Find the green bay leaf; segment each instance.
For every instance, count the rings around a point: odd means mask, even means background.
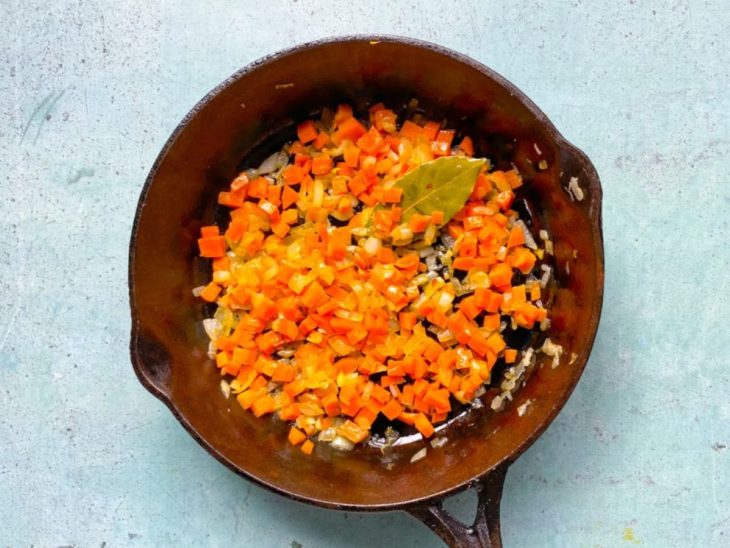
[[[394,186],[402,189],[403,193],[400,205],[401,209],[401,222],[407,222],[410,217],[416,213],[427,215],[434,211],[442,211],[444,215],[444,223],[448,222],[464,205],[472,191],[477,178],[487,160],[469,158],[461,156],[446,156],[424,163],[420,165],[397,180]]]

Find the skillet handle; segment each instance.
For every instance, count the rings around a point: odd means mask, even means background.
[[[475,486],[478,494],[478,501],[475,522],[470,526],[463,524],[448,513],[443,507],[441,501],[416,505],[405,510],[429,527],[449,546],[453,548],[502,548],[500,529],[500,502],[508,464],[503,464],[485,477],[481,478]]]

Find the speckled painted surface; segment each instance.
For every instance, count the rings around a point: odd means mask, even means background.
[[[502,510],[505,546],[730,546],[730,304],[728,230],[730,203],[730,51],[727,46],[730,11],[722,0],[711,2],[481,2],[470,0],[449,6],[432,0],[358,3],[332,2],[326,12],[314,0],[250,2],[115,2],[22,2],[0,2],[0,178],[0,546],[416,546],[440,545],[426,528],[404,514],[348,515],[293,503],[247,483],[210,458],[136,381],[127,354],[129,323],[126,282],[127,245],[134,209],[145,176],[170,131],[201,96],[236,69],[267,53],[310,39],[346,33],[378,32],[407,35],[433,41],[475,57],[510,79],[542,108],[565,135],[589,154],[603,180],[606,257],[606,294],[603,318],[592,358],[576,392],[554,424],[508,473]],[[472,496],[462,495],[447,505],[461,515],[468,514]]]

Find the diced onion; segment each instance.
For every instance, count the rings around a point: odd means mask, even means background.
[[[431,446],[436,449],[442,447],[448,442],[448,438],[446,437],[436,437],[438,438],[434,438],[431,442]]]
[[[449,309],[455,297],[454,295],[446,291],[442,291],[439,296],[437,306],[443,312]]]
[[[533,402],[529,399],[520,405],[517,409],[518,416],[522,417],[526,413],[528,406]]]
[[[223,327],[220,321],[214,318],[207,318],[202,321],[204,329],[206,333],[211,340],[217,339],[220,335]]]
[[[546,265],[542,265],[543,274],[542,275],[539,283],[542,288],[546,288],[548,284],[552,273],[552,268]]]
[[[513,225],[520,228],[524,234],[525,241],[525,245],[529,248],[534,250],[538,247],[534,239],[534,238],[529,229],[526,225],[522,220],[517,220]]]
[[[322,430],[318,435],[318,441],[325,442],[331,442],[335,440],[337,436],[336,428],[332,427]]]
[[[571,177],[568,184],[568,191],[572,199],[579,201],[582,201],[584,198],[584,193],[579,185],[579,181],[577,177]]]
[[[559,366],[560,362],[560,358],[563,352],[563,348],[561,345],[553,343],[550,338],[546,338],[541,349],[542,352],[549,356],[553,357],[552,364],[553,369]]]
[[[418,451],[411,457],[410,462],[413,463],[425,458],[425,457],[427,453],[427,448],[425,447]]]
[[[378,238],[370,236],[365,242],[363,246],[364,251],[372,256],[376,255],[381,246],[381,240]]]
[[[287,162],[287,155],[282,152],[276,152],[265,159],[261,164],[256,171],[258,175],[266,175],[274,172],[285,165]]]

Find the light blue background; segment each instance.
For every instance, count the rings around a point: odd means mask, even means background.
[[[128,360],[127,245],[132,220],[142,183],[163,143],[180,119],[206,92],[238,68],[266,54],[305,41],[336,34],[374,32],[408,35],[440,43],[482,61],[515,83],[543,109],[561,131],[591,157],[603,181],[606,278],[604,313],[592,358],[573,397],[548,432],[510,469],[502,509],[505,546],[730,546],[730,449],[729,277],[730,147],[729,7],[726,1],[502,2],[412,0],[405,2],[330,2],[268,0],[256,2],[4,2],[0,4],[0,323],[0,545],[16,546],[372,546],[438,546],[439,540],[406,514],[347,515],[294,503],[247,483],[210,458],[136,380]],[[473,499],[464,495],[448,505],[464,514]]]

